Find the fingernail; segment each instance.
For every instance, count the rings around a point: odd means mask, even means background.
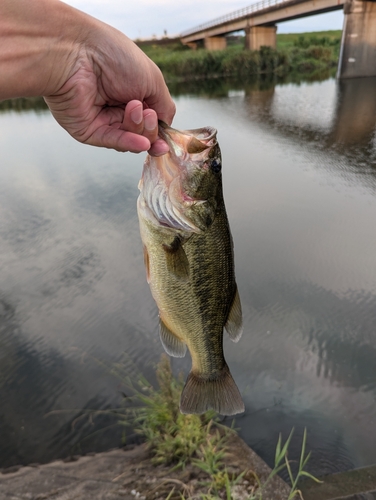
[[[137,125],[141,123],[143,119],[143,110],[141,106],[137,106],[130,114],[132,121]]]
[[[149,114],[144,117],[144,128],[150,131],[154,130],[157,126],[157,118],[155,114],[153,113]]]

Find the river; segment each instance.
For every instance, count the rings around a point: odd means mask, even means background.
[[[234,421],[243,439],[271,465],[279,432],[286,438],[294,426],[295,430],[289,457],[298,455],[304,428],[308,431],[307,449],[313,452],[308,468],[314,475],[335,472],[376,463],[376,178],[376,80],[371,78],[338,82],[331,78],[322,81],[293,83],[197,84],[191,89],[182,84],[174,97],[178,108],[174,125],[178,128],[217,127],[223,158],[224,194],[235,246],[236,275],[244,314],[244,337],[235,345],[225,336],[225,356],[246,403],[246,412]],[[157,311],[146,282],[136,211],[137,187],[145,155],[124,154],[77,144],[58,126],[47,111],[0,112],[0,438],[0,467],[46,461],[59,457],[118,446],[124,430],[107,413],[87,417],[83,410],[115,408],[121,404],[124,387],[110,372],[119,364],[133,378],[142,374],[154,381],[154,368],[163,350],[159,342]],[[188,357],[172,360],[174,370],[188,372],[191,363]]]

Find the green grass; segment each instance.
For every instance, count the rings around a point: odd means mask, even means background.
[[[233,488],[242,481],[244,475],[250,471],[244,471],[238,474],[228,473],[225,463],[226,449],[229,437],[234,430],[221,425],[216,419],[215,413],[211,411],[201,415],[184,415],[179,412],[179,403],[183,382],[181,377],[177,379],[173,376],[168,356],[163,356],[157,368],[157,377],[160,388],[156,390],[142,382],[134,397],[140,404],[133,408],[129,408],[121,421],[122,425],[129,425],[131,416],[132,424],[145,440],[155,465],[166,465],[184,469],[189,463],[206,474],[205,493],[201,495],[202,500],[214,500],[220,498],[233,500]],[[251,471],[254,480],[253,492],[247,500],[261,500],[266,487],[275,475],[286,469],[291,483],[291,490],[287,500],[291,500],[301,495],[298,484],[302,476],[317,481],[312,475],[305,471],[306,466],[310,457],[310,453],[306,454],[306,430],[303,436],[301,451],[297,473],[293,474],[288,456],[288,450],[293,434],[293,430],[284,444],[280,435],[276,448],[274,468],[265,482],[261,483],[256,473]],[[182,495],[180,500],[187,500],[190,495]]]
[[[96,358],[91,358],[97,363],[121,381],[127,393],[124,397],[124,403],[122,407],[110,410],[85,410],[73,423],[86,417],[91,421],[97,415],[107,414],[114,417],[119,425],[124,426],[123,444],[126,444],[126,439],[129,429],[139,435],[147,446],[152,464],[166,467],[166,475],[175,470],[186,471],[186,467],[197,471],[196,478],[201,473],[205,479],[195,484],[187,484],[178,479],[168,478],[157,487],[167,489],[166,498],[184,500],[201,498],[201,500],[216,500],[220,499],[231,500],[238,498],[239,488],[247,494],[247,500],[263,500],[263,495],[271,480],[283,470],[287,470],[291,488],[289,495],[283,500],[292,500],[298,497],[302,498],[298,483],[303,477],[319,481],[305,470],[311,454],[306,452],[306,430],[303,436],[300,457],[297,463],[297,473],[293,473],[288,453],[293,431],[284,443],[280,435],[276,448],[274,465],[268,477],[262,482],[255,471],[238,469],[235,463],[231,462],[231,473],[226,467],[226,457],[230,438],[236,431],[220,424],[214,411],[209,411],[202,415],[188,415],[179,413],[179,404],[183,383],[182,377],[174,378],[169,359],[165,354],[156,368],[156,372],[159,388],[153,388],[143,376],[131,380],[125,373],[125,366],[121,363],[115,364],[111,369]],[[55,410],[48,415],[68,413],[77,410]],[[176,485],[171,489],[166,485],[171,482]]]
[[[318,45],[324,38],[324,45],[327,39],[334,43],[339,44],[341,40],[342,34],[342,30],[333,30],[331,31],[311,32],[303,33],[277,34],[277,49],[281,49],[291,47],[297,44],[299,44],[301,39],[305,41],[309,41],[311,45],[313,44]]]
[[[19,112],[28,111],[33,110],[37,112],[43,112],[49,109],[47,105],[42,97],[30,97],[26,98],[22,97],[20,98],[16,98],[0,101],[0,112],[4,111],[6,112],[11,110]]]
[[[179,408],[180,397],[183,386],[182,378],[175,379],[172,373],[169,358],[163,355],[157,369],[157,378],[160,390],[155,390],[149,386],[144,386],[142,391],[136,394],[136,398],[140,403],[140,405],[129,412],[122,423],[128,426],[129,422],[129,415],[131,415],[131,422],[137,433],[143,436],[152,455],[152,460],[154,464],[173,465],[178,468],[183,468],[197,456],[197,450],[201,448],[207,440],[215,423],[215,412],[209,411],[202,415],[189,415],[180,413]],[[214,440],[219,442],[222,438],[218,434],[214,434]],[[231,431],[226,428],[222,428],[226,430],[225,437]]]
[[[227,49],[223,51],[209,52],[202,48],[194,51],[183,45],[176,39],[163,45],[156,43],[142,43],[141,48],[161,69],[172,92],[176,94],[190,92],[208,95],[227,95],[227,81],[231,78],[231,89],[236,81],[245,86],[260,78],[272,83],[288,80],[292,81],[325,79],[333,75],[337,68],[342,31],[328,31],[277,35],[277,50],[265,47],[258,51],[244,51],[244,37],[230,37]],[[0,102],[0,111],[24,111],[33,110],[42,112],[48,108],[42,97],[14,99]]]
[[[168,83],[187,80],[202,79],[208,77],[235,77],[245,80],[255,75],[272,74],[283,76],[293,73],[309,74],[330,69],[336,67],[338,59],[341,39],[341,31],[327,31],[299,34],[285,34],[277,35],[277,49],[266,47],[261,47],[260,51],[252,51],[244,50],[244,38],[240,37],[234,38],[225,50],[210,52],[202,48],[192,50],[175,41],[171,46],[167,45],[161,46],[155,44],[143,45],[142,48],[149,57],[157,64],[163,73]]]

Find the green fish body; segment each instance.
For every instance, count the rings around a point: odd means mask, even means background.
[[[188,347],[192,360],[192,367],[181,396],[180,408],[183,413],[203,413],[210,408],[224,415],[231,415],[244,411],[244,404],[224,358],[223,349],[223,329],[225,328],[233,341],[238,341],[242,331],[242,319],[241,306],[235,279],[232,240],[223,198],[221,174],[221,154],[216,138],[216,130],[210,127],[187,131],[177,131],[161,123],[160,135],[170,145],[170,152],[160,157],[147,157],[139,187],[141,192],[138,201],[138,211],[148,283],[159,310],[160,324],[160,338],[167,353],[172,356],[183,357]]]

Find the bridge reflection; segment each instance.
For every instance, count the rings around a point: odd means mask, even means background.
[[[375,134],[376,114],[376,77],[371,78],[351,79],[342,80],[338,82],[338,97],[335,122],[332,129],[332,140],[338,142],[345,144],[351,144],[369,142]]]
[[[278,87],[272,82],[266,83],[254,82],[245,87],[244,97],[251,114],[257,116],[272,125],[278,125],[279,132],[290,136],[294,135],[300,138],[305,137],[320,143],[322,147],[330,148],[337,143],[343,150],[357,144],[371,143],[375,139],[376,125],[376,77],[345,79],[336,82],[336,104],[332,110],[325,109],[326,116],[322,116],[322,109],[318,110],[318,114],[321,114],[321,119],[311,123],[306,121],[303,109],[301,114],[297,113],[295,108],[293,115],[295,121],[291,121],[288,111],[283,108],[283,100],[276,94],[276,88],[283,88],[283,85]],[[312,95],[313,105],[316,96]],[[290,90],[293,92],[293,85]],[[321,92],[318,87],[317,92]]]
[[[376,177],[368,174],[376,168],[376,91],[376,77],[339,80],[335,82],[323,74],[323,81],[310,82],[277,82],[272,78],[260,78],[245,82],[234,81],[222,79],[208,80],[181,83],[170,87],[174,96],[192,94],[210,99],[235,98],[237,102],[237,107],[253,123],[257,122],[262,126],[266,125],[271,132],[295,142],[299,145],[308,145],[322,151],[331,150],[342,157],[346,157],[346,161],[335,161],[330,165],[322,165],[328,169],[340,169],[342,174],[346,170],[356,171],[368,186],[376,191]],[[297,85],[305,85],[305,92],[296,92]],[[359,156],[360,148],[363,162],[355,161]]]

